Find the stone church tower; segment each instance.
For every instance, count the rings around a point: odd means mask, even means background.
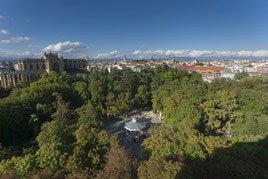
[[[57,54],[51,53],[44,53],[44,57],[46,69],[47,73],[48,72],[54,71],[58,73],[62,73],[64,70],[63,58],[59,58]]]

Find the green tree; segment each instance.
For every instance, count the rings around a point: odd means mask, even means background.
[[[243,71],[243,72],[236,73],[234,77],[234,79],[238,80],[242,80],[241,79],[249,77],[249,74],[248,73]]]
[[[177,174],[178,173],[180,172],[182,164],[178,163],[179,162],[166,161],[163,159],[161,158],[157,159],[153,158],[146,161],[142,162],[139,167],[138,170],[138,178],[143,179],[153,179],[151,178],[158,179],[163,179],[163,178],[167,179],[171,179],[176,178]],[[185,177],[181,177],[179,178],[183,178]]]
[[[149,131],[149,133],[150,137],[149,137],[143,141],[144,150],[143,153],[144,157],[148,157],[148,155],[154,157],[161,157],[165,159],[170,159],[175,155],[183,155],[183,150],[179,147],[178,142],[179,144],[179,140],[174,134],[174,130],[169,126],[165,125],[163,126],[158,126],[152,127]]]
[[[138,87],[138,91],[134,98],[134,103],[139,107],[146,107],[149,103],[151,100],[151,95],[149,90],[147,86],[146,85],[142,85]]]
[[[53,170],[58,171],[56,170],[61,170],[65,168],[67,162],[67,158],[68,154],[72,151],[72,144],[74,140],[72,134],[73,130],[62,120],[53,120],[55,121],[48,122],[42,125],[41,131],[37,137],[38,144],[40,149],[36,152],[37,156],[37,161],[38,165],[42,168],[48,166]]]
[[[207,166],[205,170],[208,171],[207,178],[267,178],[268,174],[267,167],[268,162],[267,145],[267,138],[266,138],[256,142],[238,142],[229,148],[216,148],[207,162],[207,164],[202,164]],[[198,176],[195,177],[199,178]]]
[[[158,112],[163,112],[164,104],[163,105],[165,98],[166,98],[170,96],[179,86],[179,82],[178,81],[174,81],[172,82],[168,82],[158,87],[158,89],[154,91],[152,91],[152,103],[153,111],[155,112],[160,111]]]
[[[62,120],[66,122],[68,122],[72,120],[74,116],[73,112],[70,108],[70,104],[69,102],[65,102],[62,97],[61,94],[57,93],[54,93],[52,94],[56,99],[55,103],[54,101],[54,106],[56,110],[52,115],[51,117],[55,120]]]
[[[199,125],[199,122],[202,116],[200,109],[199,109],[192,103],[188,100],[183,97],[180,91],[175,91],[173,94],[168,97],[165,98],[163,103],[164,105],[163,109],[164,121],[165,122],[176,128],[181,127],[179,126],[178,126],[180,121],[188,121],[188,125],[190,125],[193,129]]]
[[[129,72],[125,72],[127,73],[122,75],[124,75],[120,82],[120,86],[122,91],[129,94],[129,95],[132,99],[137,92],[137,90],[139,83],[139,82],[137,78],[136,73]]]
[[[212,93],[214,93],[219,90],[231,90],[235,88],[237,86],[236,81],[230,79],[222,78],[217,78],[213,79],[211,83],[208,86],[208,91]]]
[[[113,92],[109,92],[106,98],[106,102],[107,112],[108,117],[111,117],[109,116],[114,117],[120,115],[122,112],[118,106],[117,105],[118,98],[117,100],[117,94],[116,96]]]
[[[121,93],[120,95],[119,93],[117,100],[116,99],[116,104],[117,108],[120,112],[121,113],[125,112],[126,116],[128,114],[133,104],[133,100],[130,95],[129,93]]]
[[[0,166],[0,174],[3,174],[7,172],[12,169],[14,169],[19,176],[22,177],[26,177],[26,176],[29,172],[37,167],[35,164],[36,156],[34,155],[29,154],[22,157],[13,157],[10,159],[1,161]]]
[[[11,100],[14,98],[8,98],[3,101],[0,101],[0,124],[1,122],[0,129],[0,143],[5,146],[13,144],[19,144],[21,143],[30,137],[31,137],[31,133],[32,131],[30,127],[28,122],[30,118],[30,114],[32,110],[32,108],[28,102],[27,101]]]
[[[242,115],[240,111],[238,109],[238,103],[236,93],[226,90],[218,90],[220,91],[216,91],[216,93],[212,93],[208,94],[207,99],[204,103],[201,104],[202,107],[206,115],[206,121],[204,121],[206,125],[208,131],[213,133],[216,134],[225,134],[230,137],[233,133],[232,128],[232,123],[234,123],[236,119],[237,120],[241,119]]]
[[[268,100],[267,102],[268,97],[266,93],[265,92],[254,89],[241,89],[239,93],[239,99],[238,97],[239,106],[243,115],[243,116],[242,120],[237,121],[234,125],[235,131],[235,135],[237,136],[254,135],[262,135],[266,133],[268,129]]]
[[[91,100],[92,104],[96,106],[97,110],[99,110],[102,114],[102,115],[106,114],[105,102],[107,93],[107,82],[108,84],[107,76],[107,72],[103,72],[93,71],[91,75],[90,73],[89,80],[90,80],[89,85],[89,91],[91,96]]]
[[[96,177],[96,178],[105,179],[114,179],[123,178],[127,179],[136,178],[136,173],[137,163],[135,159],[123,148],[125,147],[118,146],[114,146],[108,151],[105,158],[106,158],[106,164],[105,164],[103,169],[99,171]]]
[[[63,101],[61,95],[57,93],[54,93],[56,100],[55,104],[56,110],[52,117],[54,120],[50,122],[44,123],[39,134],[36,138],[39,146],[39,150],[37,152],[37,162],[41,168],[48,166],[53,170],[57,170],[64,169],[67,159],[68,154],[72,151],[72,143],[74,142],[74,138],[72,134],[74,130],[72,118],[72,111],[69,107],[69,103]]]
[[[72,85],[75,91],[77,91],[77,92],[85,104],[90,98],[90,93],[88,89],[88,85],[87,83],[82,81],[77,81],[79,82],[74,82]]]
[[[101,127],[103,122],[102,121],[101,116],[96,109],[91,103],[88,103],[75,110],[75,111],[78,118],[77,124],[78,126],[87,125],[93,128],[101,129],[99,128]]]

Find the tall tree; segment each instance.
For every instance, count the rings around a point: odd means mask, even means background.
[[[136,173],[137,163],[135,159],[124,149],[124,147],[119,146],[115,146],[110,149],[106,155],[106,164],[105,164],[103,169],[99,171],[96,177],[96,178],[101,179],[115,179],[122,178],[127,179],[136,178]]]
[[[176,178],[181,169],[181,164],[177,162],[167,161],[161,158],[157,159],[153,158],[146,161],[142,162],[139,167],[138,170],[138,178],[143,179],[153,179],[151,178],[158,179],[164,179],[162,178],[169,179]]]
[[[226,90],[220,90],[213,93],[208,94],[207,99],[204,103],[201,104],[202,107],[206,115],[205,122],[208,131],[213,133],[216,134],[224,134],[230,137],[231,137],[233,132],[232,129],[232,123],[236,120],[240,119],[242,117],[242,113],[238,110],[238,105],[237,96],[234,92]]]

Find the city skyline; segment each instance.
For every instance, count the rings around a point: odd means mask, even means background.
[[[121,58],[125,56],[136,59],[155,57],[156,58],[164,58],[172,56],[179,57],[205,58],[214,57],[222,58],[235,57],[250,57],[263,58],[268,57],[268,27],[267,18],[268,2],[264,0],[254,1],[250,0],[224,1],[207,0],[203,1],[192,0],[144,1],[139,0],[133,1],[125,1],[121,0],[111,1],[65,1],[59,0],[37,1],[29,0],[23,1],[15,0],[11,1],[3,0],[0,4],[0,59],[11,58],[40,57],[43,52],[49,51],[56,52],[65,57],[73,57],[77,58],[86,56],[97,59],[112,58]]]

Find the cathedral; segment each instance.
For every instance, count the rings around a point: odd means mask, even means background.
[[[44,56],[40,59],[26,59],[20,60],[13,64],[13,67],[0,71],[0,73],[1,87],[6,88],[12,85],[16,85],[18,83],[22,81],[29,83],[33,82],[39,79],[41,74],[46,73],[50,73],[48,72],[54,71],[58,73],[62,73],[64,71],[71,73],[82,73],[87,71],[88,60],[86,59],[64,59],[63,57],[59,57],[58,54],[54,53],[44,53]]]

